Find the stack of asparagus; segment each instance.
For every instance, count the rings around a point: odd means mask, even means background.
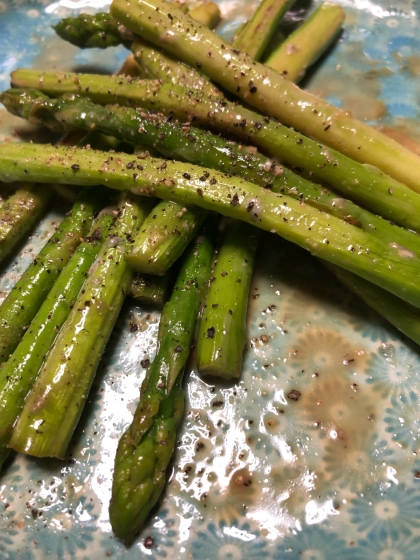
[[[12,89],[0,95],[8,110],[33,122],[66,132],[76,129],[99,132],[136,147],[133,153],[108,152],[64,146],[5,144],[0,147],[0,180],[10,182],[32,179],[37,185],[24,185],[0,208],[0,258],[13,250],[13,244],[29,230],[48,203],[51,183],[84,187],[71,212],[0,307],[2,368],[0,372],[0,465],[12,449],[37,456],[63,456],[79,418],[105,345],[127,294],[163,304],[176,282],[162,313],[158,353],[147,374],[133,422],[122,437],[117,451],[110,517],[115,533],[130,543],[161,494],[183,407],[182,374],[193,343],[196,319],[202,310],[197,339],[197,363],[200,372],[230,378],[239,377],[246,338],[246,311],[259,228],[284,237],[324,260],[340,279],[410,337],[420,343],[419,232],[420,188],[419,158],[386,137],[293,85],[337,37],[344,17],[341,7],[323,4],[310,19],[272,53],[266,50],[281,17],[293,2],[282,0],[263,0],[253,18],[240,29],[230,46],[209,29],[217,20],[218,11],[211,2],[189,12],[163,0],[113,0],[110,13],[64,20],[55,27],[60,36],[82,47],[124,45],[132,51],[135,78],[16,70],[12,75]],[[122,191],[117,203],[111,199],[114,190]]]

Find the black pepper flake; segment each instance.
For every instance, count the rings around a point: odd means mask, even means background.
[[[76,171],[80,170],[80,165],[78,164],[73,164],[71,167],[72,170]]]
[[[145,170],[144,169],[142,165],[138,164],[137,165],[137,169],[141,171]]]
[[[213,339],[215,334],[215,328],[213,327],[211,327],[207,329],[207,338]]]
[[[206,181],[206,176],[204,175],[200,177],[199,180],[202,181]]]
[[[126,166],[127,169],[132,169],[134,167],[134,163],[132,162],[128,162]]]
[[[246,119],[244,119],[240,122],[240,126],[243,128],[245,128],[247,123]]]
[[[174,112],[172,111],[170,111],[168,115],[167,122],[171,122],[174,116]]]
[[[290,400],[298,401],[301,395],[301,392],[297,390],[293,389],[287,396]]]
[[[134,173],[133,175],[133,179],[136,181],[138,179],[139,175],[138,173]]]
[[[255,122],[254,126],[259,130],[262,128],[262,123],[258,122]]]
[[[223,406],[224,402],[222,401],[214,401],[212,404],[213,407],[219,407]]]
[[[217,180],[215,178],[211,178],[210,180],[210,184],[213,185],[217,183]]]
[[[200,69],[202,66],[203,65],[199,62],[196,62],[197,69],[198,67]]]
[[[171,20],[173,20],[173,16],[172,15],[168,13],[168,18]]]
[[[150,360],[148,358],[144,358],[140,363],[142,368],[145,369],[147,369],[150,365]]]
[[[248,204],[247,208],[247,212],[250,212],[253,208],[255,203],[252,201]]]
[[[230,204],[234,206],[239,205],[239,198],[237,194],[235,193],[230,202]]]
[[[134,323],[130,323],[130,332],[137,332],[138,330],[138,325]]]
[[[184,172],[183,177],[187,179],[191,179],[191,178],[190,174],[186,173],[185,174]]]
[[[254,86],[252,87],[251,87],[249,91],[250,91],[251,94],[253,94],[257,92],[257,88],[258,87]]]
[[[203,195],[203,190],[199,188],[197,190],[197,194],[202,197]]]
[[[304,139],[300,138],[296,141],[296,144],[300,144],[299,145],[303,144],[303,140]]]
[[[236,55],[239,55],[240,53],[241,52],[235,49],[232,49],[232,53]]]
[[[178,353],[182,352],[183,351],[183,347],[179,345],[175,348],[175,352]]]
[[[212,308],[218,308],[219,306],[219,304],[212,304]]]
[[[196,141],[195,140],[195,137],[191,134],[188,134],[187,138],[192,142]]]
[[[330,127],[332,125],[327,125],[324,129],[324,131],[327,131]]]
[[[154,543],[154,538],[151,536],[149,536],[145,538],[144,543],[144,547],[147,549],[151,549]]]

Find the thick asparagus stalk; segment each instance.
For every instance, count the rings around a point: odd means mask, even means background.
[[[0,208],[0,262],[4,259],[31,229],[40,217],[45,209],[50,199],[51,195],[50,189],[42,185],[36,185],[25,183],[17,189]]]
[[[167,271],[182,254],[203,222],[207,212],[201,208],[194,206],[184,207],[176,203],[163,201],[159,203],[147,218],[136,236],[132,247],[126,256],[126,260],[134,270],[141,272],[159,276],[164,275]]]
[[[184,398],[182,388],[182,377],[194,337],[195,324],[203,295],[209,279],[213,248],[212,234],[205,230],[187,251],[177,278],[173,294],[163,310],[159,332],[159,349],[141,389],[140,401],[136,410],[133,421],[120,440],[116,455],[110,511],[110,519],[115,535],[127,542],[131,542],[160,496],[165,485],[166,471],[175,448],[177,427],[182,417]]]
[[[200,373],[226,378],[239,378],[241,371],[243,351],[246,343],[246,317],[248,305],[248,298],[254,263],[257,240],[256,231],[247,224],[236,221],[228,222],[222,244],[217,255],[217,259],[206,301],[206,306],[200,324],[197,351],[197,365]]]
[[[420,199],[417,193],[371,166],[361,164],[333,150],[319,144],[273,121],[266,121],[258,114],[220,99],[209,98],[199,92],[156,81],[138,81],[119,78],[89,75],[40,73],[32,70],[19,70],[13,73],[14,86],[38,87],[43,91],[54,96],[69,92],[88,96],[96,102],[142,105],[155,111],[161,111],[180,120],[197,119],[197,124],[215,126],[224,132],[236,134],[246,142],[259,146],[265,152],[277,156],[285,163],[330,185],[367,208],[405,227],[420,231]]]
[[[264,64],[277,72],[288,80],[296,83],[302,78],[308,68],[318,60],[336,38],[340,31],[345,17],[345,13],[341,6],[327,3],[322,3],[304,23],[270,54]]]
[[[94,214],[101,206],[102,191],[98,192],[97,187],[83,192],[73,206],[71,212],[62,222],[41,251],[24,273],[0,306],[0,362],[6,361],[15,349],[30,323],[36,314],[65,265],[80,242],[81,238],[85,236],[91,224]],[[25,173],[25,164],[22,162],[22,172]]]
[[[260,60],[279,22],[286,12],[291,7],[295,0],[262,0],[251,20],[244,25],[234,39],[234,48],[247,53],[253,60]]]
[[[188,11],[190,16],[195,20],[208,28],[213,29],[217,26],[220,21],[221,16],[219,8],[217,4],[211,1],[204,1],[196,4],[191,7]]]
[[[419,249],[419,237],[411,232],[391,225],[387,221],[368,212],[320,185],[315,184],[303,178],[254,150],[225,140],[219,136],[200,129],[158,119],[153,114],[150,119],[147,114],[128,108],[120,107],[105,108],[94,104],[86,98],[77,98],[53,100],[46,98],[40,98],[38,92],[11,90],[0,95],[3,102],[11,111],[20,116],[24,114],[32,123],[41,123],[47,112],[61,123],[73,127],[98,130],[133,143],[141,142],[150,149],[155,148],[168,157],[197,164],[239,176],[249,181],[278,193],[283,193],[352,223],[390,243],[396,243],[408,249],[418,253]]]
[[[259,228],[275,233],[301,246],[317,256],[351,271],[388,290],[414,305],[420,306],[420,289],[418,283],[420,265],[415,254],[395,244],[389,244],[339,219],[305,205],[285,195],[278,195],[238,178],[226,176],[219,172],[188,164],[151,158],[142,160],[142,170],[133,168],[137,161],[127,154],[107,154],[90,150],[64,148],[33,144],[12,143],[0,145],[0,179],[6,182],[21,180],[25,168],[42,182],[56,182],[87,185],[100,183],[118,190],[128,189],[137,194],[172,200],[185,205],[196,205],[252,224]]]
[[[42,457],[50,456],[63,457],[81,414],[101,356],[132,281],[133,274],[129,266],[125,263],[124,256],[130,243],[131,236],[147,215],[154,203],[153,199],[135,198],[128,193],[121,195],[119,202],[119,214],[96,260],[67,320],[62,329],[42,368],[32,390],[28,396],[10,442],[10,447],[18,451]]]
[[[202,72],[225,88],[265,113],[358,161],[375,166],[401,182],[420,192],[420,157],[369,126],[352,118],[349,113],[336,108],[285,80],[274,70],[253,61],[251,57],[228,47],[214,32],[198,25],[189,17],[170,5],[166,0],[112,0],[111,14],[133,31],[162,48],[170,50],[171,54],[191,66],[199,65]]]
[[[93,224],[88,236],[78,247],[61,273],[32,322],[26,331],[21,341],[9,359],[0,370],[0,469],[10,450],[7,446],[10,440],[13,430],[13,425],[22,410],[25,397],[31,389],[44,360],[57,335],[68,316],[73,306],[91,267],[109,230],[114,217],[110,211],[103,211]]]
[[[342,283],[394,326],[409,338],[420,345],[420,310],[397,297],[365,280],[339,267],[327,263],[327,268],[329,268]]]
[[[144,305],[151,305],[161,307],[166,303],[171,288],[173,284],[173,275],[170,269],[164,276],[155,276],[144,274],[136,274],[133,279],[128,295],[137,302]]]

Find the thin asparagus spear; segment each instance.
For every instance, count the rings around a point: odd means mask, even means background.
[[[38,87],[47,94],[56,95],[71,92],[89,97],[96,102],[142,105],[155,111],[161,111],[180,120],[197,118],[197,124],[215,126],[224,132],[234,133],[246,142],[259,146],[265,152],[277,156],[285,163],[310,176],[325,182],[372,211],[410,229],[420,230],[420,197],[409,188],[369,165],[363,165],[273,121],[265,122],[264,118],[253,112],[223,100],[211,98],[199,92],[156,81],[140,81],[92,75],[39,73],[31,70],[19,70],[13,73],[14,86]]]
[[[93,263],[108,232],[114,217],[110,211],[103,211],[93,224],[87,238],[77,248],[55,283],[16,349],[0,370],[0,470],[11,449],[7,447],[13,431],[13,425],[22,410],[25,398],[32,386],[47,354],[72,308]]]
[[[57,34],[62,38],[73,44],[82,48],[94,47],[107,48],[108,43],[117,44],[122,44],[131,49],[135,59],[147,77],[161,79],[165,81],[206,92],[208,95],[223,96],[217,87],[213,85],[197,70],[176,60],[152,44],[133,34],[122,26],[108,14],[102,12],[101,14],[91,15],[82,14],[73,18],[66,18],[60,21],[54,28]],[[103,41],[102,36],[109,38]]]
[[[194,337],[195,325],[203,294],[208,282],[214,245],[212,233],[205,230],[187,251],[177,278],[173,294],[163,310],[159,332],[159,349],[141,389],[140,400],[135,413],[133,421],[120,440],[116,455],[110,511],[110,520],[115,535],[127,543],[131,542],[145,520],[161,494],[165,484],[166,472],[176,444],[176,430],[183,414],[184,397],[182,387],[182,377]]]
[[[173,281],[171,270],[170,270],[163,276],[155,276],[144,274],[136,274],[133,279],[128,295],[140,304],[151,305],[161,307],[166,303]]]
[[[19,187],[15,193],[9,197],[0,210],[0,262],[4,259],[32,228],[38,220],[44,211],[51,197],[51,189],[42,185],[26,183]]]
[[[81,414],[101,356],[132,281],[133,274],[129,266],[125,263],[124,256],[130,243],[131,236],[147,215],[154,203],[153,199],[137,198],[127,193],[120,196],[119,203],[119,214],[96,260],[67,320],[62,329],[42,368],[32,390],[28,396],[10,442],[10,447],[18,451],[37,456],[63,457]]]
[[[329,263],[325,263],[326,265],[342,283],[394,326],[409,338],[420,345],[420,310],[388,292],[353,274]]]
[[[135,271],[161,276],[165,274],[168,270],[181,255],[203,222],[207,214],[206,210],[195,206],[184,207],[176,203],[164,201],[159,203],[147,218],[135,237],[132,247],[126,256],[126,260]]]
[[[232,220],[227,225],[222,245],[217,255],[217,261],[213,274],[206,300],[206,304],[200,324],[197,351],[197,365],[200,373],[226,378],[239,378],[241,371],[243,351],[246,343],[246,319],[249,293],[257,244],[256,230],[252,228],[247,224]]]
[[[264,64],[277,72],[288,80],[296,83],[302,78],[308,68],[318,60],[336,38],[340,31],[345,17],[345,13],[341,6],[327,3],[322,3],[304,23],[270,54]]]
[[[211,1],[205,1],[197,3],[190,8],[188,12],[191,17],[198,22],[210,29],[214,29],[220,21],[221,16],[219,8],[217,4]]]
[[[108,154],[91,150],[64,148],[33,144],[8,143],[0,146],[0,181],[17,181],[22,179],[25,168],[42,182],[56,182],[87,185],[100,184],[119,190],[130,189],[133,193],[172,200],[185,205],[196,205],[252,224],[259,228],[276,233],[308,250],[313,254],[353,272],[391,292],[414,305],[420,306],[420,288],[418,284],[420,266],[416,254],[394,244],[389,244],[345,222],[286,196],[273,193],[238,178],[225,176],[219,172],[180,162],[150,158],[142,160],[142,170],[132,170],[137,160],[126,154]]]
[[[390,243],[396,243],[417,253],[419,252],[419,237],[411,232],[391,225],[385,220],[370,213],[322,186],[312,183],[257,152],[224,139],[210,132],[160,119],[153,115],[149,118],[147,114],[123,107],[105,108],[94,104],[86,98],[74,97],[67,99],[52,100],[48,98],[41,99],[37,92],[32,96],[31,91],[10,90],[0,96],[4,104],[14,113],[20,115],[25,114],[31,122],[38,123],[43,121],[43,116],[48,111],[50,115],[71,127],[84,127],[88,130],[93,128],[134,143],[141,142],[149,148],[157,149],[167,157],[189,162],[233,174],[278,193],[283,193],[352,223]]]
[[[90,227],[95,211],[101,208],[102,191],[98,192],[97,187],[82,192],[72,209],[70,214],[62,222],[41,251],[35,258],[12,289],[0,307],[0,363],[8,360],[10,354],[14,351],[28,326],[38,311],[53,285],[76,248]],[[24,174],[25,164],[22,162],[22,170]]]
[[[259,5],[251,20],[246,23],[235,37],[234,43],[233,47],[248,54],[253,60],[260,60],[279,22],[287,11],[293,4],[296,0],[261,0]]]
[[[292,127],[356,160],[375,166],[399,181],[420,192],[420,157],[369,126],[354,119],[351,115],[308,93],[303,91],[271,69],[253,61],[251,57],[226,46],[223,40],[210,30],[196,24],[193,19],[174,8],[165,0],[113,0],[110,10],[112,15],[136,33],[164,49],[170,49],[171,55],[192,66],[200,65],[200,70],[216,82],[251,105]]]

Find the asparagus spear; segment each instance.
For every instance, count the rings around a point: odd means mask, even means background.
[[[184,207],[176,203],[163,201],[159,203],[147,218],[136,236],[132,247],[126,256],[126,260],[134,270],[159,276],[164,275],[167,271],[181,255],[203,222],[207,212],[201,208],[194,206]]]
[[[73,44],[82,48],[95,47],[104,48],[109,47],[108,43],[117,44],[122,44],[131,49],[135,59],[147,77],[160,79],[175,84],[204,91],[209,95],[222,96],[219,90],[208,81],[199,71],[176,60],[155,46],[129,31],[108,14],[101,13],[94,15],[82,14],[73,18],[66,18],[60,21],[54,28],[57,34],[62,38]],[[104,41],[102,37],[108,37]]]
[[[156,276],[144,274],[136,274],[133,279],[128,295],[140,304],[158,306],[156,307],[161,307],[166,303],[173,281],[171,270],[169,270],[164,276]]]
[[[6,361],[17,346],[25,331],[36,314],[65,265],[80,242],[81,238],[85,236],[90,226],[95,211],[101,208],[101,199],[104,195],[96,187],[82,192],[69,214],[62,222],[41,251],[24,273],[0,306],[0,362]],[[22,161],[22,173],[25,173],[26,166]]]
[[[235,177],[229,177],[219,172],[184,163],[150,158],[142,160],[142,170],[132,170],[136,160],[126,154],[107,154],[90,150],[62,148],[43,145],[11,143],[0,145],[0,181],[16,181],[22,178],[25,168],[42,182],[56,182],[87,185],[100,183],[119,190],[128,189],[137,194],[172,200],[187,206],[193,204],[252,224],[259,228],[276,233],[308,250],[313,254],[353,272],[395,294],[414,305],[420,305],[420,289],[418,285],[419,264],[416,254],[395,244],[389,244],[339,219],[305,205],[285,195],[278,195]]]
[[[0,469],[10,450],[7,446],[11,437],[14,423],[18,417],[23,407],[25,397],[31,389],[44,360],[58,333],[70,312],[81,289],[90,268],[93,263],[108,232],[114,217],[110,211],[103,211],[93,224],[89,233],[84,242],[80,244],[61,273],[23,337],[16,349],[0,370]]]
[[[15,193],[9,197],[5,203],[0,207],[0,262],[4,259],[31,229],[43,213],[50,199],[50,189],[42,185],[34,185],[26,183],[19,187]]]
[[[40,123],[48,112],[46,123],[52,117],[71,127],[84,127],[88,130],[100,130],[106,133],[134,143],[141,142],[150,149],[158,149],[165,156],[215,169],[241,177],[249,181],[276,192],[285,194],[343,219],[391,243],[396,243],[415,252],[419,252],[419,237],[411,232],[391,225],[387,221],[368,212],[320,185],[315,184],[303,178],[256,151],[225,140],[219,136],[193,127],[182,125],[124,107],[105,108],[94,104],[86,98],[74,97],[55,100],[39,97],[38,92],[11,90],[0,95],[4,104],[14,113],[20,116],[24,114],[32,123]]]
[[[251,281],[257,244],[257,237],[255,231],[247,224],[233,220],[228,223],[221,246],[217,255],[217,259],[206,301],[206,304],[200,324],[197,351],[197,364],[199,372],[203,374],[227,378],[239,378],[241,371],[243,350],[246,342],[246,318],[248,303],[248,297]]]
[[[388,292],[353,274],[329,263],[325,264],[329,268],[341,282],[367,304],[386,319],[395,327],[412,340],[420,345],[420,310]]]
[[[195,20],[208,28],[213,29],[217,26],[220,21],[221,16],[219,8],[217,4],[211,1],[204,1],[196,4],[191,7],[188,12],[191,17]]]
[[[260,60],[279,22],[286,12],[293,4],[295,0],[261,0],[259,5],[251,20],[243,26],[235,37],[233,47],[248,54],[253,60]]]
[[[155,81],[138,81],[119,78],[89,75],[40,73],[30,70],[19,70],[13,73],[13,82],[15,86],[39,87],[43,91],[52,95],[61,95],[67,92],[79,93],[101,103],[113,103],[142,105],[154,110],[165,112],[170,118],[187,119],[196,119],[197,124],[215,126],[225,132],[230,132],[259,147],[264,151],[279,157],[282,161],[304,173],[325,182],[372,211],[380,214],[398,224],[416,230],[420,230],[420,206],[418,194],[371,166],[358,163],[299,134],[273,121],[265,122],[262,116],[223,100],[210,98],[199,92]]]
[[[351,115],[308,93],[303,91],[271,69],[254,61],[247,55],[230,48],[214,32],[198,25],[189,17],[170,5],[166,0],[113,0],[110,10],[114,17],[136,33],[171,53],[182,61],[193,66],[199,65],[202,72],[225,88],[261,111],[335,149],[339,150],[355,160],[375,166],[401,182],[420,192],[420,157],[369,126],[354,119]]]
[[[270,54],[264,64],[277,72],[288,80],[296,83],[302,78],[308,67],[315,63],[327,49],[338,35],[345,17],[345,13],[341,6],[327,3],[322,3],[304,23]]]
[[[28,396],[10,442],[10,447],[18,451],[42,457],[48,456],[63,457],[81,414],[101,356],[132,281],[133,273],[124,258],[133,233],[147,215],[154,203],[153,199],[135,199],[130,193],[121,194],[119,202],[119,214],[96,260],[67,320],[62,329],[42,368],[32,390]]]
[[[182,387],[182,377],[194,336],[195,324],[203,294],[208,282],[213,251],[212,232],[204,231],[187,251],[177,278],[173,294],[163,310],[159,330],[159,349],[141,389],[140,400],[135,413],[133,421],[120,440],[116,455],[110,511],[110,520],[115,534],[127,543],[131,542],[145,520],[161,494],[165,483],[166,471],[175,447],[176,430],[183,414],[184,397]]]

